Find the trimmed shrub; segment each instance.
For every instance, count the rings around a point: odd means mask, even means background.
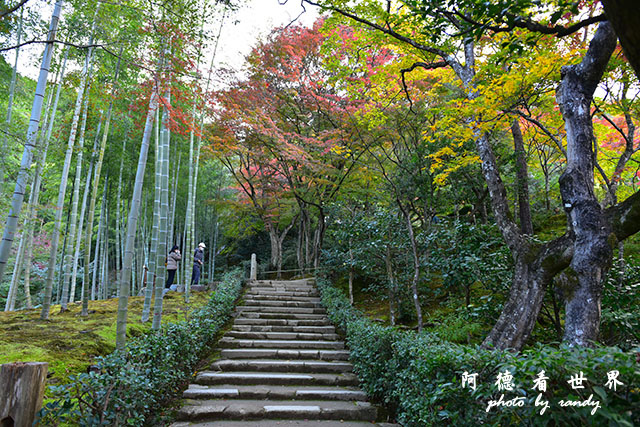
[[[417,427],[447,425],[464,426],[487,425],[501,426],[514,425],[594,425],[627,426],[640,425],[640,353],[636,351],[624,352],[616,347],[572,348],[565,346],[538,345],[518,353],[485,349],[478,346],[454,344],[434,334],[399,331],[394,328],[377,325],[352,308],[342,292],[332,287],[328,281],[321,279],[318,283],[323,302],[332,320],[345,333],[355,371],[361,380],[361,386],[374,400],[387,404],[403,427]],[[507,373],[513,377],[513,389],[500,391],[496,384],[498,376]],[[477,373],[476,390],[461,386],[463,372]],[[618,380],[622,382],[613,390],[606,386],[609,372],[619,371]],[[546,379],[546,390],[533,389],[534,382],[541,373]],[[569,381],[576,376],[584,377],[583,388],[574,389]],[[572,406],[570,402],[581,402],[583,406]],[[504,406],[505,401],[513,401],[513,406]],[[548,408],[543,412],[544,402],[548,402]],[[502,394],[502,404],[497,404]]]
[[[92,372],[71,377],[71,383],[55,387],[50,387],[50,391],[57,399],[46,404],[39,414],[41,425],[56,425],[60,422],[83,426],[114,425],[126,425],[137,426],[157,424],[156,412],[177,396],[192,374],[197,364],[206,354],[215,340],[217,333],[226,322],[240,294],[242,273],[238,270],[225,274],[207,305],[194,312],[188,321],[165,325],[159,330],[131,340],[122,351],[117,350],[105,357],[98,359],[96,369]]]

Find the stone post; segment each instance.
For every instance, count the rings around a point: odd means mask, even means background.
[[[18,362],[0,365],[0,426],[31,427],[37,413],[42,405],[48,367],[48,363],[36,362],[25,363]]]
[[[251,263],[250,276],[250,280],[253,281],[257,280],[257,260],[256,255],[254,252],[251,256]]]

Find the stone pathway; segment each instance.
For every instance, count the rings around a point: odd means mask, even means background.
[[[221,358],[213,363],[208,371],[201,371],[183,395],[183,405],[178,414],[178,421],[172,427],[195,426],[327,427],[332,426],[394,426],[386,423],[374,424],[378,416],[377,408],[367,402],[365,393],[358,388],[358,379],[352,372],[352,366],[348,361],[349,354],[326,315],[313,279],[291,281],[255,281],[249,285],[244,298],[244,305],[237,307],[237,315],[232,329],[220,341]]]

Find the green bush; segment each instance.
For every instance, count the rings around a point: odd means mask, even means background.
[[[452,343],[435,334],[404,332],[372,323],[350,306],[345,296],[324,280],[318,280],[321,295],[330,317],[346,335],[351,352],[351,361],[365,391],[376,400],[387,404],[401,424],[408,427],[444,425],[466,426],[485,425],[503,426],[518,425],[590,425],[631,426],[640,424],[640,368],[637,359],[640,353],[624,352],[614,347],[600,347],[592,349],[539,345],[517,354]],[[499,392],[495,384],[498,374],[510,371],[515,386],[512,391]],[[499,399],[502,393],[505,401],[521,397],[522,407],[502,407],[486,411],[490,401]],[[591,394],[591,402],[600,401],[600,408],[592,415],[593,406],[579,407],[560,407],[560,401],[588,401]],[[461,378],[464,371],[478,374],[476,391],[462,387]],[[623,383],[615,391],[605,387],[608,371],[619,370],[619,378]],[[584,389],[574,390],[567,380],[581,372],[587,379]],[[533,381],[542,370],[548,379],[546,391],[533,390]],[[535,406],[539,393],[542,400],[549,401],[549,408],[541,414],[542,405]]]
[[[95,371],[72,377],[70,383],[49,389],[57,399],[46,404],[40,413],[41,424],[56,425],[61,422],[84,426],[109,425],[156,425],[155,413],[179,394],[183,386],[192,374],[197,362],[201,360],[215,340],[217,333],[227,320],[241,292],[241,272],[235,270],[225,275],[207,305],[195,312],[188,321],[164,325],[157,333],[151,333],[130,341],[123,351],[116,351],[105,357],[99,359]]]

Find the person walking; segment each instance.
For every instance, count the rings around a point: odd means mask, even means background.
[[[201,274],[201,270],[203,265],[204,249],[206,248],[205,244],[202,242],[200,242],[194,253],[194,259],[192,275],[191,280],[191,285],[198,285]]]
[[[176,273],[178,266],[178,262],[181,261],[181,254],[179,249],[177,245],[174,245],[171,249],[167,257],[167,279],[165,284],[165,288],[170,288],[173,283]]]

